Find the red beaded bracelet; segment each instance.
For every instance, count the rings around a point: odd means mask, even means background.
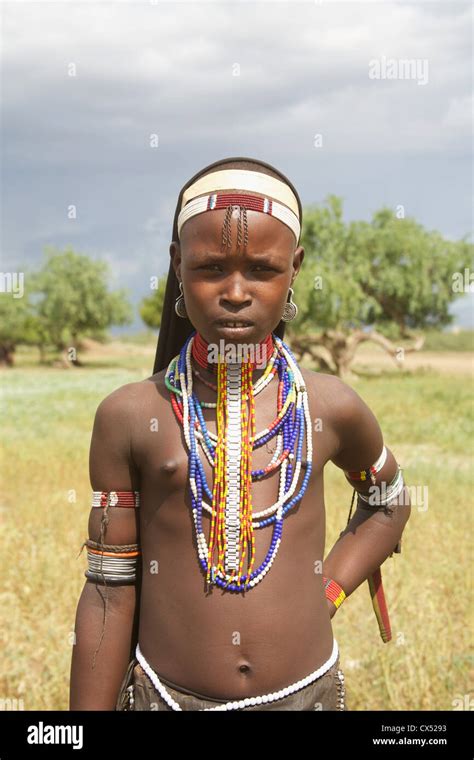
[[[140,491],[93,491],[91,507],[94,508],[103,508],[109,506],[113,507],[134,508],[139,508],[140,504]]]
[[[345,593],[341,586],[335,581],[327,578],[323,575],[323,579],[325,590],[326,598],[333,602],[337,609],[342,603],[346,597]]]

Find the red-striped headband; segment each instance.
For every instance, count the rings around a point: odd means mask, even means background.
[[[277,178],[258,171],[233,168],[231,169],[218,169],[200,177],[183,192],[178,220],[178,238],[184,222],[196,214],[233,206],[244,206],[249,209],[274,216],[293,230],[298,244],[301,231],[300,208],[298,200],[291,187],[285,182]]]

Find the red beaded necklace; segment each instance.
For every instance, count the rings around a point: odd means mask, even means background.
[[[198,331],[196,332],[191,351],[192,356],[200,366],[217,375],[217,363],[208,363],[208,348],[209,344]],[[267,363],[272,354],[274,347],[272,333],[269,333],[265,340],[259,343],[256,353],[264,358]],[[250,364],[252,371],[256,368],[256,361],[251,361]]]

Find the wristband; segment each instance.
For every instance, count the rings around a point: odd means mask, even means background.
[[[323,575],[323,579],[325,590],[326,598],[333,602],[333,603],[337,609],[346,598],[346,594],[342,588],[337,582],[332,579],[327,578]]]

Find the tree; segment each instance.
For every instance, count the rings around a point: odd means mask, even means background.
[[[34,313],[28,286],[28,274],[26,274],[26,281],[27,285],[19,298],[15,297],[10,292],[0,294],[0,366],[13,367],[16,345],[21,344],[37,345],[39,338],[38,325]]]
[[[297,324],[287,323],[292,345],[300,359],[307,353],[322,367],[342,376],[348,372],[358,346],[368,340],[375,342],[397,359],[401,347],[394,341],[411,340],[412,344],[404,347],[404,352],[418,350],[423,345],[423,335],[413,331],[428,327],[448,325],[452,320],[448,306],[458,295],[453,288],[453,274],[472,264],[473,248],[465,239],[455,242],[446,240],[436,231],[428,232],[412,218],[400,219],[387,207],[375,213],[371,222],[359,221],[345,224],[342,217],[342,200],[330,194],[326,201],[326,206],[308,209],[305,213],[301,244],[306,248],[302,274],[295,280],[295,300],[299,309]],[[332,367],[318,350],[322,345],[331,355]]]
[[[112,325],[131,324],[133,312],[125,289],[113,291],[108,290],[109,267],[105,262],[95,261],[85,255],[76,253],[69,247],[62,253],[53,248],[47,248],[45,252],[47,260],[42,270],[34,274],[32,287],[35,294],[35,311],[41,349],[46,345],[53,345],[58,351],[63,352],[63,364],[70,367],[69,361],[76,365],[80,364],[77,354],[80,337],[101,333]]]
[[[149,296],[144,298],[139,306],[139,313],[144,323],[149,327],[155,329],[160,329],[161,321],[167,278],[162,277],[157,280],[153,277],[152,285],[153,293]]]

